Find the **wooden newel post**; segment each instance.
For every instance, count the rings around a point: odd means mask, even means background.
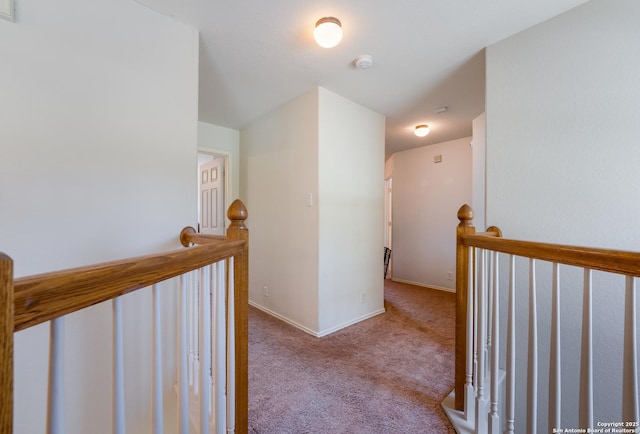
[[[234,291],[235,333],[235,355],[236,359],[235,380],[236,393],[235,398],[235,428],[237,433],[243,434],[248,432],[248,301],[248,275],[249,269],[248,265],[249,257],[248,247],[249,241],[249,232],[244,222],[248,215],[246,208],[240,200],[236,199],[229,207],[227,215],[231,222],[227,230],[227,238],[231,240],[245,240],[246,244],[243,252],[234,258]]]
[[[473,234],[477,232],[472,224],[473,216],[473,210],[469,205],[465,204],[458,211],[457,215],[459,222],[456,231],[456,317],[455,344],[455,408],[460,411],[464,411],[464,390],[466,375],[466,349],[468,288],[469,286],[469,247],[463,245],[461,239],[462,235]]]
[[[13,261],[6,255],[0,252],[0,434],[12,434],[13,408],[13,347],[14,325],[14,294],[13,271]]]

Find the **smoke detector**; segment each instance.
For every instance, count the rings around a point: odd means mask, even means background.
[[[356,68],[360,70],[364,70],[370,68],[373,64],[373,60],[371,55],[368,55],[364,54],[366,55],[361,55],[355,58],[354,60],[354,64]]]

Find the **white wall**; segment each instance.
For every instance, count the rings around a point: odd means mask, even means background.
[[[129,0],[96,3],[73,0],[58,2],[36,0],[20,3],[16,13],[17,23],[0,22],[0,39],[2,96],[0,103],[0,249],[15,259],[15,275],[20,276],[175,248],[180,228],[195,221],[196,203],[194,184],[197,123],[198,33]],[[67,433],[111,433],[110,376],[110,305],[99,305],[84,313],[71,315],[67,321]],[[44,433],[48,328],[47,324],[16,334],[15,433]],[[146,364],[148,298],[143,295],[126,296],[124,321],[139,326],[127,344],[136,358],[127,357],[127,392],[130,404],[127,425],[130,432],[143,432],[149,424],[149,415],[137,412],[148,409],[148,401],[142,401],[131,387],[145,382]]]
[[[318,149],[319,195],[319,334],[325,334],[349,324],[384,311],[383,264],[384,230],[384,151],[385,117],[320,87],[319,92],[319,142]]]
[[[499,225],[506,237],[631,250],[639,250],[640,228],[634,216],[640,192],[637,174],[640,151],[637,140],[640,135],[640,82],[637,74],[640,63],[640,3],[634,0],[595,0],[487,48],[487,224]],[[624,292],[620,281],[598,277],[594,291],[595,403],[594,421],[620,420],[622,348],[622,328],[621,321]],[[570,312],[563,319],[563,422],[568,427],[577,427],[577,407],[564,397],[578,397],[579,391],[576,372],[579,365],[580,317],[582,313],[582,289],[569,286],[563,289],[561,302]],[[540,336],[544,339],[548,337],[549,294],[547,274],[539,291]],[[540,383],[544,388],[548,350],[543,347],[540,356],[542,369]],[[526,331],[521,329],[518,341],[525,341]],[[519,311],[522,322],[526,322],[526,311]],[[540,408],[546,415],[546,404]]]
[[[393,176],[394,163],[395,159],[395,154],[392,154],[385,162],[384,175],[384,179],[387,180]]]
[[[241,197],[245,202],[249,215],[247,222],[250,232],[250,301],[312,333],[318,332],[318,107],[318,90],[314,89],[264,116],[241,131]],[[308,193],[312,195],[313,206],[305,206]]]
[[[322,88],[316,88],[273,111],[241,131],[241,196],[247,205],[249,216],[247,223],[250,229],[250,299],[253,304],[314,335],[320,336],[381,311],[383,303],[382,291],[384,118]]]
[[[473,137],[471,142],[472,148],[472,200],[470,204],[474,212],[474,216],[473,223],[478,231],[484,231],[487,227],[485,223],[486,174],[486,114],[485,113],[473,119],[472,125]]]
[[[465,203],[471,203],[472,163],[472,152],[470,137],[395,153],[393,171],[393,245],[392,249],[393,265],[393,280],[401,281],[426,286],[455,291],[455,229],[458,223],[456,216],[459,208]],[[442,156],[442,162],[434,164],[434,158],[437,154]]]

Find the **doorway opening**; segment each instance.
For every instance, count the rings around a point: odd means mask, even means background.
[[[392,274],[392,257],[391,253],[392,245],[392,179],[391,177],[385,180],[385,192],[384,196],[385,216],[385,222],[384,239],[385,243],[384,256],[385,273],[384,274],[385,278],[391,278]]]
[[[198,150],[198,233],[214,235],[225,235],[226,229],[226,188],[227,156],[211,152]]]

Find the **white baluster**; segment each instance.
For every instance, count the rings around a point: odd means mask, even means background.
[[[200,357],[200,425],[200,432],[203,434],[209,434],[210,386],[211,358],[211,266],[203,268],[201,281],[200,302],[200,343],[199,347]]]
[[[152,402],[152,432],[155,434],[161,434],[164,432],[163,419],[164,415],[163,404],[162,358],[161,314],[160,307],[160,297],[157,285],[152,285],[153,310],[152,318],[153,334],[153,345]]]
[[[638,382],[638,365],[636,327],[636,304],[635,281],[633,276],[626,276],[625,316],[624,349],[623,390],[623,421],[640,421],[640,403],[638,393],[639,386]]]
[[[584,276],[583,316],[582,333],[582,352],[580,378],[580,393],[579,416],[580,428],[593,428],[593,354],[592,331],[592,271],[589,269],[584,269]]]
[[[493,272],[494,270],[493,263],[494,257],[493,252],[487,251],[486,265],[485,266],[487,270],[486,274],[487,278],[485,286],[487,302],[486,306],[487,310],[487,315],[486,319],[487,329],[486,348],[487,360],[485,364],[486,371],[485,376],[490,375],[491,363],[492,365],[491,358],[493,353],[491,349],[492,345],[492,324],[493,312],[492,308],[493,304],[493,292],[492,290],[495,277]]]
[[[478,353],[479,349],[477,340],[479,331],[478,327],[479,301],[478,293],[479,295],[480,275],[481,275],[480,264],[481,249],[474,248],[474,266],[473,270],[474,274],[474,286],[475,290],[473,295],[474,299],[473,308],[473,344],[474,348],[473,355],[473,375],[474,397],[474,416],[475,414],[475,397],[477,396],[478,378]]]
[[[195,299],[197,295],[197,272],[191,272],[188,276],[188,280],[189,286],[187,291],[188,313],[188,364],[189,362],[188,376],[189,386],[194,387],[195,356],[195,343],[196,329],[194,317],[195,317],[196,306]]]
[[[178,314],[178,322],[179,326],[178,337],[178,394],[179,416],[179,434],[189,434],[189,392],[188,359],[187,336],[188,321],[187,312],[188,306],[187,295],[189,290],[188,285],[189,276],[184,274],[180,276],[180,298]]]
[[[464,393],[465,397],[464,405],[465,419],[469,421],[475,420],[475,392],[473,384],[474,360],[474,326],[475,288],[475,248],[470,248],[469,253],[468,286],[467,301],[466,354],[466,372]]]
[[[492,434],[499,434],[501,426],[498,411],[499,389],[499,296],[499,269],[497,252],[492,252],[493,276],[492,301],[492,321],[491,325],[493,338],[491,349],[492,353],[491,362],[491,400],[489,420],[489,432]]]
[[[227,345],[226,338],[226,324],[227,318],[225,301],[226,297],[225,271],[224,262],[217,263],[216,287],[214,294],[216,302],[215,303],[216,310],[215,315],[215,349],[216,359],[214,385],[215,383],[215,423],[218,434],[224,434],[226,430],[226,372],[227,368],[226,363],[226,349]]]
[[[487,398],[484,390],[486,365],[486,319],[487,315],[486,296],[486,250],[480,251],[479,264],[480,276],[478,280],[478,315],[477,319],[478,323],[477,327],[478,329],[477,343],[478,349],[478,369],[476,405],[476,432],[483,433],[487,431]]]
[[[509,294],[508,322],[507,341],[507,346],[506,379],[507,383],[506,388],[506,434],[514,434],[515,430],[515,383],[516,369],[515,346],[515,256],[510,255]]]
[[[530,259],[529,284],[529,316],[528,365],[527,388],[528,394],[527,417],[527,433],[537,433],[537,393],[538,371],[537,317],[537,303],[536,290],[535,263],[535,259]]]
[[[483,279],[482,286],[483,290],[482,294],[483,298],[482,302],[483,310],[483,328],[484,336],[483,345],[481,353],[484,359],[483,362],[484,368],[480,375],[485,381],[485,388],[487,382],[490,352],[489,353],[490,337],[490,299],[491,295],[490,276],[490,258],[489,251],[483,250]],[[489,398],[487,391],[485,391],[485,397]]]
[[[551,320],[550,364],[549,369],[549,432],[553,432],[554,428],[558,429],[561,428],[561,332],[560,318],[561,314],[560,301],[560,290],[559,267],[559,263],[553,263],[553,270]]]
[[[218,263],[214,263],[210,265],[211,277],[210,295],[211,299],[211,319],[210,323],[211,331],[211,367],[209,373],[210,404],[209,409],[210,426],[213,432],[217,433],[216,429],[213,425],[213,419],[215,418],[215,414],[214,410],[217,404],[217,396],[215,392],[217,385],[215,382],[215,378],[217,366],[217,349],[216,345],[217,335],[217,300],[216,296],[217,292],[217,287]]]
[[[228,344],[227,365],[227,433],[235,433],[235,316],[234,311],[235,303],[233,263],[233,257],[227,261],[228,276],[227,281],[227,310],[228,314],[227,327],[228,332],[227,339]]]
[[[49,367],[48,411],[47,416],[47,434],[65,434],[64,403],[65,398],[64,383],[64,318],[60,317],[50,321],[50,344]]]
[[[113,413],[113,427],[112,432],[115,434],[123,434],[126,432],[125,423],[125,404],[124,381],[124,355],[123,332],[122,301],[120,297],[112,300],[113,320],[113,391],[112,397]]]
[[[193,363],[192,372],[194,393],[198,396],[200,388],[200,308],[201,300],[200,296],[205,279],[204,277],[205,273],[204,269],[202,268],[195,274],[196,280],[196,284],[192,292],[192,306],[191,317],[190,315],[193,331],[192,339],[193,351]]]

